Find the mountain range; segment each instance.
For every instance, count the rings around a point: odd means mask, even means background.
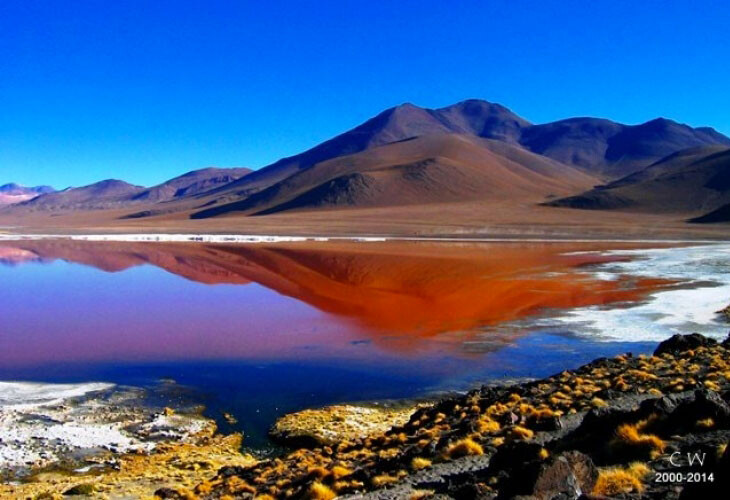
[[[0,206],[9,205],[17,203],[31,199],[43,194],[51,193],[55,191],[52,187],[48,186],[25,187],[14,183],[9,183],[4,185],[0,186]]]
[[[407,104],[390,108],[358,126],[297,155],[285,158],[258,170],[210,168],[190,172],[148,189],[114,179],[56,192],[39,192],[1,210],[0,215],[54,214],[81,211],[113,211],[115,219],[151,219],[169,217],[203,219],[365,208],[400,207],[464,202],[514,204],[581,209],[683,214],[699,223],[722,220],[716,215],[704,221],[703,216],[730,205],[730,183],[725,173],[730,166],[730,139],[708,127],[693,128],[661,117],[639,125],[627,125],[604,119],[582,117],[535,125],[501,105],[479,100],[467,100],[444,108],[430,109]]]

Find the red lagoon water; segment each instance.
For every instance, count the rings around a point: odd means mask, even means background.
[[[414,359],[432,356],[473,357],[462,345],[493,326],[529,319],[547,311],[594,305],[617,305],[641,300],[653,291],[672,284],[665,279],[619,276],[611,280],[597,279],[591,266],[628,258],[619,254],[603,255],[602,250],[636,247],[628,244],[582,243],[322,243],[276,244],[126,243],[49,240],[4,242],[0,252],[0,324],[0,365],[7,367],[37,366],[49,363],[146,362],[185,360],[355,360],[361,363],[379,363],[386,359]],[[495,339],[496,348],[528,334],[529,328],[515,328]]]

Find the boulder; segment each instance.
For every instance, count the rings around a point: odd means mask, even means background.
[[[654,352],[654,355],[658,356],[665,353],[676,354],[700,347],[705,347],[717,344],[715,340],[704,336],[698,333],[694,333],[687,335],[676,334],[664,341],[660,343]]]
[[[513,470],[508,480],[500,485],[500,498],[524,497],[539,500],[574,500],[591,491],[598,477],[598,471],[591,458],[581,452],[571,451],[550,458],[542,462],[532,462],[519,469]]]

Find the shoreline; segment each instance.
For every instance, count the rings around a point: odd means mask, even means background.
[[[409,236],[387,235],[354,235],[346,236],[324,235],[268,235],[246,234],[186,233],[98,233],[80,234],[68,233],[46,234],[20,233],[0,233],[0,241],[70,240],[75,241],[144,242],[240,243],[272,243],[341,241],[352,242],[424,242],[469,243],[529,242],[542,243],[556,242],[573,243],[604,243],[671,244],[720,244],[730,242],[730,239],[667,239],[605,238],[582,238],[560,237],[549,238],[521,237],[486,237],[482,236],[468,237],[446,236]]]
[[[240,454],[240,444],[220,446],[220,442],[232,437],[218,435],[185,445],[184,454],[197,457],[215,443],[218,462],[242,461],[200,471],[197,482],[181,481],[169,453],[181,455],[174,442],[155,450],[120,455],[121,461],[136,460],[146,464],[115,484],[116,491],[140,486],[134,474],[153,477],[144,486],[158,498],[212,499],[266,497],[327,498],[338,496],[357,498],[510,498],[514,496],[581,498],[686,498],[681,494],[709,494],[727,486],[717,467],[730,462],[727,444],[730,439],[730,337],[723,342],[696,334],[676,335],[660,343],[652,356],[624,354],[595,360],[580,367],[537,380],[511,384],[484,385],[467,393],[447,396],[431,404],[373,414],[356,410],[365,406],[356,404],[307,410],[284,417],[299,433],[295,437],[299,446],[279,456],[257,460]],[[62,494],[70,483],[89,484],[94,498],[111,489],[104,475],[76,472],[73,476],[38,475],[19,485],[0,485],[0,492],[18,499],[37,494]],[[672,484],[653,480],[653,475],[672,472],[715,474],[716,481],[699,484]],[[709,457],[702,467],[683,465],[674,469],[666,457],[697,451]],[[351,416],[354,424],[345,428],[337,423]],[[388,426],[387,412],[392,412],[393,422]]]
[[[726,360],[730,347],[730,337],[721,343],[698,334],[676,335],[660,343],[652,356],[624,354],[611,358],[599,358],[583,366],[535,381],[505,386],[483,386],[466,394],[444,398],[432,406],[415,410],[407,423],[365,436],[346,435],[294,450],[285,456],[262,461],[251,467],[221,469],[216,476],[190,491],[157,490],[160,498],[186,498],[188,494],[204,500],[269,495],[273,498],[466,498],[594,498],[710,498],[727,487],[727,478],[720,473],[730,464],[730,405],[730,363]],[[656,474],[668,474],[699,474],[712,480],[692,482],[656,480]],[[704,453],[703,465],[670,462],[688,453]]]

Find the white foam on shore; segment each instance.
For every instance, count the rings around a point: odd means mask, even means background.
[[[103,383],[57,384],[25,382],[0,382],[0,409],[27,409],[40,406],[61,404],[67,399],[83,396],[89,393],[111,389],[115,384]]]
[[[593,340],[608,341],[640,341],[655,342],[664,340],[673,333],[697,332],[716,338],[724,338],[730,325],[724,324],[718,312],[730,303],[730,244],[717,244],[690,247],[634,250],[615,250],[602,252],[606,255],[630,255],[634,260],[603,264],[595,267],[595,276],[602,280],[617,279],[621,276],[674,279],[682,283],[681,287],[653,292],[645,302],[621,307],[592,306],[568,310],[556,316],[538,321],[539,325],[551,328],[557,327],[588,336]]]

